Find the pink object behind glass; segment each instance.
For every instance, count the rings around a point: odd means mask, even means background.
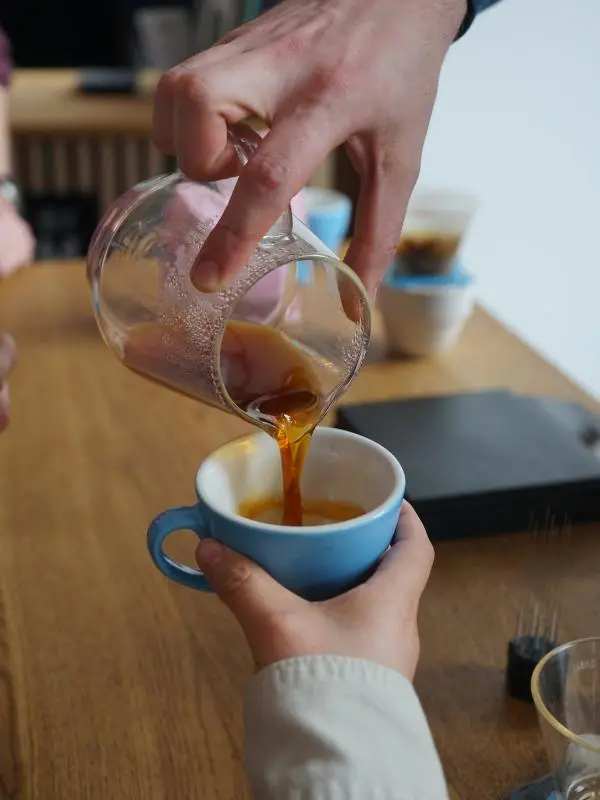
[[[249,291],[244,299],[244,303],[257,303],[261,310],[260,317],[268,317],[276,308],[283,294],[286,275],[285,268],[272,271]],[[292,214],[306,224],[307,217],[306,208],[302,195],[302,191],[292,199],[291,204]]]
[[[217,194],[207,186],[200,183],[180,185],[168,209],[166,229],[168,233],[168,240],[161,243],[168,248],[175,250],[198,218],[219,219],[226,207],[230,194],[225,193]],[[258,322],[266,322],[277,309],[283,294],[286,277],[285,267],[270,273],[251,289],[240,302],[244,306],[239,311],[247,318],[252,318]],[[145,191],[145,184],[141,184],[128,191],[113,208],[107,212],[102,224],[103,228],[112,228],[120,217],[123,207],[133,202],[136,196]],[[306,225],[307,219],[307,208],[302,191],[291,200],[292,213]],[[169,292],[169,282],[165,273],[162,293]],[[176,268],[177,260],[176,256],[166,261]],[[235,179],[230,179],[231,192],[235,185]],[[90,252],[94,248],[95,236],[90,246]]]
[[[182,203],[170,207],[172,215],[169,224],[169,229],[176,243],[178,230],[189,230],[190,216],[198,217],[197,209],[202,205],[202,215],[219,219],[225,209],[227,198],[223,195],[217,195],[201,184],[179,186],[178,196]],[[258,322],[265,322],[276,310],[283,295],[286,276],[285,267],[270,273],[251,289],[240,302],[240,312],[246,319],[251,318]],[[302,191],[291,200],[292,213],[305,224],[307,220],[307,210]],[[231,183],[232,191],[236,181],[232,178]]]

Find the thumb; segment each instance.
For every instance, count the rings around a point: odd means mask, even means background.
[[[260,567],[250,560],[226,547],[214,539],[207,539],[200,542],[196,551],[196,560],[217,595],[233,613],[243,630],[251,649],[255,652],[259,649],[274,613],[291,609],[299,602],[299,598],[280,585]]]

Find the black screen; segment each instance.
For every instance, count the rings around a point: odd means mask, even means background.
[[[11,40],[16,65],[20,67],[45,67],[68,68],[90,66],[129,66],[132,58],[131,6],[127,0],[96,0],[90,4],[77,0],[13,0],[4,4],[0,14],[0,23]]]
[[[3,0],[0,12],[0,26],[4,28],[12,43],[16,65],[23,68],[41,67],[69,68],[88,67],[134,66],[135,40],[132,19],[136,9],[152,7],[179,7],[192,8],[195,0],[94,0],[90,3],[76,0]]]

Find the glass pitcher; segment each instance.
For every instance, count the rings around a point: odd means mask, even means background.
[[[360,279],[329,250],[288,209],[258,245],[248,264],[224,287],[213,293],[200,293],[190,282],[189,272],[205,240],[225,210],[237,178],[205,183],[192,182],[178,172],[142,182],[118,199],[100,221],[90,245],[87,265],[96,319],[105,342],[127,367],[203,402],[237,414],[273,434],[276,430],[275,410],[268,405],[274,394],[296,391],[298,404],[307,383],[313,391],[311,421],[317,424],[355,376],[364,359],[370,335],[370,304]],[[256,145],[252,140],[229,134],[243,168]]]

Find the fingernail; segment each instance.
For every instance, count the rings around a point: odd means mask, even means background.
[[[196,558],[198,563],[201,568],[210,568],[220,561],[224,553],[224,547],[221,543],[214,539],[208,539],[204,540],[201,540],[196,551]]]
[[[221,271],[219,266],[216,262],[210,261],[201,261],[194,266],[191,278],[194,285],[199,291],[209,293],[214,292],[222,288],[221,277]]]

